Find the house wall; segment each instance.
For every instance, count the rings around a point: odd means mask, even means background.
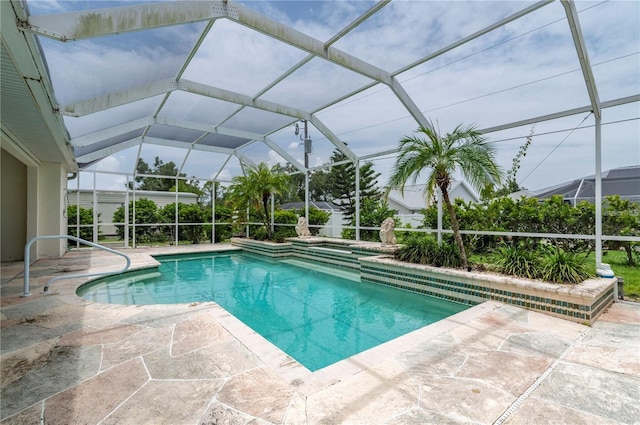
[[[19,261],[24,259],[24,248],[26,243],[27,229],[27,166],[21,162],[3,148],[0,152],[0,178],[1,228],[0,232],[1,246],[0,251],[1,261]]]
[[[344,221],[344,213],[337,211],[332,211],[329,220],[324,227],[320,229],[319,234],[320,236],[331,237],[335,237],[337,238],[341,237],[342,230]]]
[[[125,205],[127,201],[127,193],[114,191],[96,191],[96,200],[97,206],[96,211],[100,214],[99,219],[100,221],[99,226],[100,234],[105,236],[110,235],[116,235],[116,227],[111,224],[113,220],[113,215],[118,208]],[[159,209],[176,201],[176,192],[160,192],[136,191],[136,200],[145,198],[155,202]],[[70,190],[67,200],[68,205],[79,205],[80,207],[89,209],[94,207],[93,190]],[[184,193],[178,193],[178,202],[189,204],[193,204],[197,203],[197,195],[190,193]],[[129,201],[133,200],[133,192],[129,192]]]

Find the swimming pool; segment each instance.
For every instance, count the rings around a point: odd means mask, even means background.
[[[80,287],[77,292],[80,297],[97,302],[119,304],[165,304],[199,302],[215,302],[307,368],[314,371],[464,310],[470,306],[446,301],[369,283],[361,283],[357,273],[303,263],[298,260],[266,260],[254,255],[236,252],[175,256],[155,257],[161,264],[157,271],[138,272],[99,280]]]

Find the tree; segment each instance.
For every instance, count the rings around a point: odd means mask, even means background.
[[[140,243],[156,242],[166,240],[166,236],[160,227],[156,225],[162,221],[156,203],[146,198],[140,198],[135,201],[135,225],[136,223],[135,233],[136,241]],[[125,223],[125,209],[122,205],[114,211],[112,223]],[[127,223],[134,224],[134,204],[133,200],[129,202]],[[124,237],[124,225],[115,225],[117,234],[122,240]]]
[[[270,214],[269,200],[272,195],[280,194],[286,190],[289,184],[289,176],[283,173],[276,171],[277,167],[269,168],[267,164],[262,161],[256,169],[248,168],[246,174],[242,176],[237,176],[233,178],[231,186],[229,187],[232,204],[238,209],[246,208],[248,206],[253,206],[261,217],[266,228],[269,239],[271,239]]]
[[[203,223],[206,217],[205,211],[197,204],[189,204],[178,202],[178,223]],[[187,240],[197,244],[206,237],[204,226],[197,224],[180,224],[178,227],[178,240]],[[175,222],[176,203],[171,203],[160,209],[158,213],[163,222],[170,223]],[[170,232],[173,233],[174,226],[168,226]],[[172,233],[172,241],[176,235]]]
[[[330,182],[330,173],[326,171],[322,170],[317,170],[310,174],[309,189],[310,195],[310,199],[317,201],[325,201],[330,202],[333,198],[330,191],[326,190],[329,186]]]
[[[503,185],[492,195],[497,196],[506,196],[510,194],[522,190],[526,189],[517,183],[516,177],[521,165],[521,159],[526,156],[527,151],[532,142],[532,139],[534,134],[535,124],[534,124],[531,129],[529,136],[526,139],[525,143],[520,147],[518,152],[512,161],[512,167],[507,171],[506,178]],[[493,185],[490,185],[490,191],[492,192]]]
[[[279,163],[273,166],[273,171],[278,173],[287,174],[289,177],[289,184],[281,194],[281,203],[296,202],[304,200],[305,182],[304,174],[299,171],[296,167],[289,163],[283,166]]]
[[[176,191],[176,182],[175,178],[142,177],[141,175],[176,176],[182,178],[186,177],[186,174],[180,172],[173,160],[165,164],[159,157],[155,157],[153,166],[149,166],[142,158],[139,158],[136,168],[136,189],[140,190],[155,191]],[[178,179],[178,192],[188,192],[197,194],[199,197],[202,196],[202,189],[200,188],[197,179],[193,178],[189,181],[182,179]],[[131,189],[131,182],[129,186]]]
[[[90,241],[93,240],[93,208],[87,208],[79,207],[79,211],[77,205],[69,205],[66,212],[68,229],[66,234]],[[76,242],[69,240],[69,245],[74,245]],[[98,213],[98,223],[100,223],[100,213]],[[78,224],[81,226],[78,233],[77,225]],[[78,215],[79,216],[79,224],[78,222]]]
[[[356,206],[356,169],[354,163],[350,162],[332,167],[328,179],[331,197],[334,203],[344,208],[344,219],[350,222],[355,214]],[[360,167],[360,191],[359,195],[361,201],[368,198],[379,198],[381,194],[377,186],[378,185],[377,178],[381,175],[373,170],[373,163],[367,162]],[[342,152],[335,150],[331,158],[332,163],[340,162],[348,159]]]
[[[388,204],[385,200],[377,198],[370,197],[363,199],[360,211],[360,227],[380,227],[383,221],[390,217],[394,218],[396,227],[401,224],[399,219],[395,217],[397,214],[397,210],[390,209]],[[379,230],[361,230],[360,235],[360,239],[364,241],[380,241]],[[344,239],[355,239],[355,229],[345,229],[341,232]],[[355,217],[349,222],[349,226],[355,226]]]
[[[488,142],[474,127],[459,125],[451,132],[441,137],[431,123],[429,127],[421,127],[417,130],[424,138],[412,136],[401,139],[399,143],[399,152],[389,182],[390,187],[399,189],[403,194],[404,186],[409,179],[415,184],[421,173],[429,170],[427,175],[424,192],[428,200],[434,195],[434,191],[439,188],[450,218],[455,240],[459,250],[463,267],[468,268],[468,262],[455,211],[449,197],[449,191],[454,173],[459,170],[467,181],[477,190],[491,185],[495,185],[502,180],[502,173],[496,163],[494,146]]]

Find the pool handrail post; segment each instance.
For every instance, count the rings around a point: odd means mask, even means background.
[[[70,235],[46,235],[42,236],[37,236],[33,238],[25,244],[24,261],[24,284],[23,289],[24,291],[21,297],[27,297],[31,295],[30,290],[30,248],[33,243],[38,240],[57,239],[68,239],[104,250],[115,254],[124,257],[126,261],[126,264],[124,268],[118,271],[112,272],[104,272],[81,274],[54,277],[46,283],[43,292],[47,292],[50,284],[55,281],[58,280],[82,277],[92,277],[119,274],[127,271],[131,264],[131,260],[129,256],[125,254],[107,247]]]

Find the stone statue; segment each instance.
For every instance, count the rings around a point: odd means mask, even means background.
[[[306,218],[304,217],[300,217],[295,227],[296,232],[299,238],[300,237],[310,237],[311,235]]]
[[[379,233],[381,241],[383,245],[394,245],[398,242],[394,234],[395,223],[394,219],[390,217],[390,218],[385,219],[381,225],[381,229]]]

